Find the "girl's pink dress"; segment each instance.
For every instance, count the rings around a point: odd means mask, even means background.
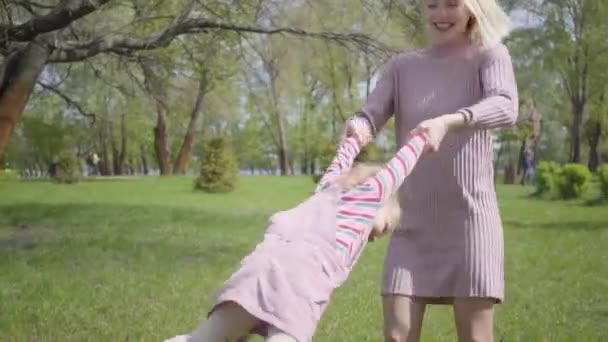
[[[276,213],[271,218],[263,239],[251,253],[241,261],[240,266],[219,291],[216,304],[210,313],[221,304],[227,302],[236,302],[264,323],[257,327],[254,332],[264,336],[270,324],[301,342],[311,341],[319,321],[334,289],[341,285],[347,278],[367,242],[375,213],[386,199],[398,188],[417,162],[425,144],[424,137],[416,136],[403,147],[381,171],[362,185],[347,191],[342,190],[330,183],[335,177],[350,168],[359,151],[359,147],[355,139],[349,138],[343,141],[334,160],[321,180],[314,195],[294,208]]]

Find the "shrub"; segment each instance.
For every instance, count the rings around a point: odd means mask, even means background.
[[[195,188],[206,192],[215,193],[231,192],[237,186],[239,173],[238,164],[234,152],[226,138],[222,137],[216,137],[205,142],[201,158],[201,168],[200,175],[195,182]]]
[[[54,165],[54,171],[52,175],[53,180],[57,183],[64,184],[73,184],[79,182],[82,174],[82,165],[80,160],[77,155],[69,151],[62,151],[58,156],[57,162]]]
[[[0,181],[10,181],[19,180],[19,175],[15,170],[9,169],[0,169]]]
[[[538,164],[536,171],[535,179],[536,187],[536,193],[539,195],[548,194],[552,194],[556,191],[557,187],[557,180],[560,170],[560,166],[556,162],[550,161],[543,161]]]
[[[608,199],[608,164],[603,164],[598,168],[597,173],[600,185],[601,192],[604,199]]]
[[[592,174],[586,166],[579,164],[571,163],[564,166],[559,173],[558,184],[559,193],[562,199],[572,199],[580,197],[588,190],[592,176]]]

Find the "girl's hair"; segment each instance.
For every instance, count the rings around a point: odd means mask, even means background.
[[[396,191],[384,203],[375,216],[373,226],[369,236],[370,241],[393,232],[399,224],[401,217],[401,209]],[[351,170],[338,178],[337,182],[342,188],[349,189],[358,185],[362,184],[370,178],[377,174],[382,168],[384,164],[372,163],[356,163]]]
[[[502,41],[510,32],[511,28],[511,22],[509,17],[495,0],[464,0],[465,5],[471,13],[473,17],[469,25],[469,32],[473,41],[477,44],[486,47],[491,46]]]

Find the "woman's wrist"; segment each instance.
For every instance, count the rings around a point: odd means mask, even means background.
[[[441,117],[449,132],[452,132],[460,130],[466,127],[468,122],[467,118],[466,113],[458,112],[459,113],[445,114],[441,116]]]

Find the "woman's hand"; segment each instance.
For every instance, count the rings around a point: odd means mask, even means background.
[[[434,152],[438,151],[443,140],[448,132],[457,130],[465,126],[465,116],[459,113],[457,114],[447,114],[435,118],[422,121],[418,126],[409,133],[409,137],[418,134],[426,134],[428,138],[427,145],[425,149],[426,152]]]
[[[425,148],[425,152],[436,152],[439,148],[444,138],[448,131],[447,125],[441,116],[436,118],[430,119],[423,121],[415,128],[409,133],[409,137],[420,134],[425,134],[428,140]]]

